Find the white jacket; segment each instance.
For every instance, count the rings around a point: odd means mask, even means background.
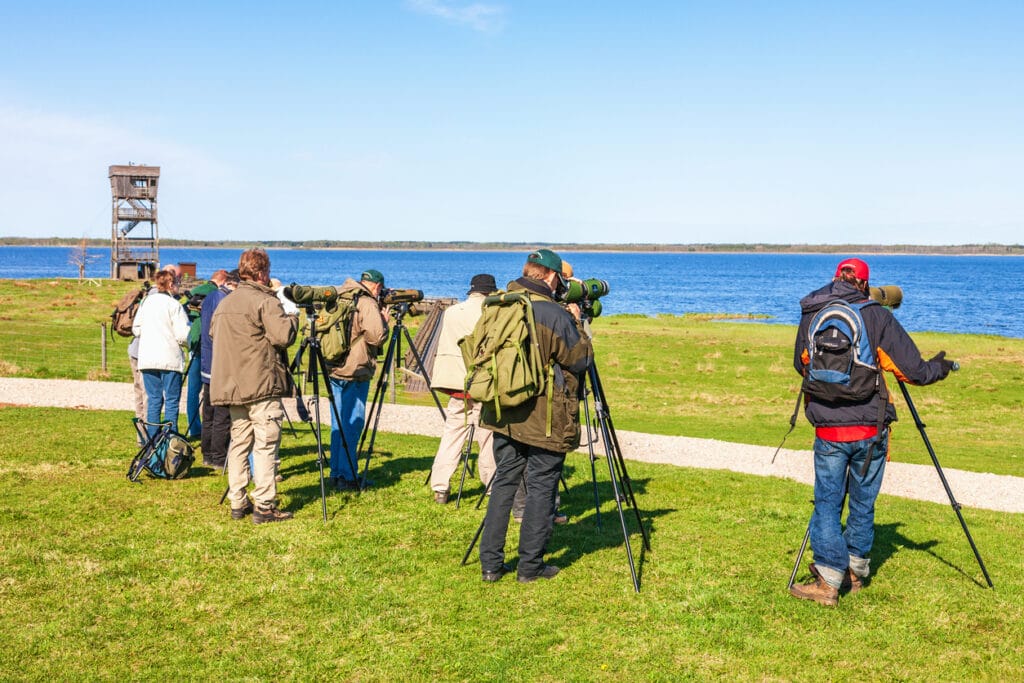
[[[184,359],[182,348],[187,342],[189,330],[189,322],[182,305],[170,295],[158,292],[146,296],[139,308],[134,320],[132,328],[133,334],[139,339],[138,354],[138,370],[167,370],[184,372]]]

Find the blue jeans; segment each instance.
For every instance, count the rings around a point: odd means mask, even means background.
[[[816,565],[843,573],[848,568],[850,555],[865,559],[872,548],[874,536],[874,516],[875,502],[883,480],[888,444],[888,430],[877,445],[874,439],[851,442],[835,442],[816,438],[814,446],[815,480],[814,489],[814,509],[810,526],[810,540]],[[849,509],[844,532],[841,519],[844,496],[847,492]],[[870,451],[871,461],[866,474],[861,476],[864,461]]]
[[[192,438],[197,438],[201,436],[202,428],[202,421],[200,411],[200,397],[203,385],[201,378],[201,359],[197,348],[188,370],[187,379],[187,437]]]
[[[330,455],[330,466],[331,476],[351,481],[356,479],[358,468],[358,456],[359,440],[364,427],[366,416],[366,404],[370,381],[354,381],[329,378],[329,385],[341,419],[341,426],[332,413],[331,418]],[[342,432],[349,451],[347,457],[341,438]],[[354,463],[356,471],[352,469]]]
[[[182,385],[182,373],[170,370],[148,370],[141,370],[147,398],[147,422],[153,424],[164,422],[171,422],[176,432],[177,428],[180,397]],[[150,436],[154,435],[158,428],[150,425],[148,432]]]

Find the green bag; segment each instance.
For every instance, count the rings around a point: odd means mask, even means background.
[[[548,406],[550,411],[553,366],[546,368],[539,350],[531,300],[527,292],[499,292],[485,298],[482,307],[482,314],[471,333],[458,341],[466,368],[465,391],[475,401],[492,404],[499,421],[502,409],[517,406],[548,391]]]
[[[351,328],[358,298],[363,293],[356,289],[339,291],[336,299],[319,310],[316,317],[316,331],[322,354],[326,362],[333,365],[343,364],[351,345]]]

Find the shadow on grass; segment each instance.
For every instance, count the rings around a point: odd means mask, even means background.
[[[987,585],[968,573],[964,568],[955,564],[933,551],[940,542],[936,540],[930,540],[922,542],[916,542],[898,531],[903,524],[898,521],[890,524],[876,525],[875,542],[871,552],[872,564],[872,574],[876,572],[888,559],[901,550],[918,551],[925,552],[943,564],[959,573],[981,587],[986,589]],[[964,546],[969,547],[969,541],[965,536],[962,540]]]

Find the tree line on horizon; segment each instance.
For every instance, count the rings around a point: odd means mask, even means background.
[[[244,249],[254,247],[298,249],[377,249],[414,250],[421,249],[452,250],[518,250],[542,247],[568,251],[614,251],[707,253],[718,252],[755,253],[850,253],[883,254],[907,253],[913,254],[988,255],[1024,255],[1024,244],[971,244],[949,245],[877,244],[801,244],[733,243],[654,244],[648,243],[581,243],[426,241],[401,240],[395,241],[317,240],[265,240],[261,241],[160,239],[161,246],[180,248],[194,247]],[[0,237],[0,246],[60,246],[79,247],[84,243],[91,248],[109,247],[109,239],[52,237],[48,238]]]

